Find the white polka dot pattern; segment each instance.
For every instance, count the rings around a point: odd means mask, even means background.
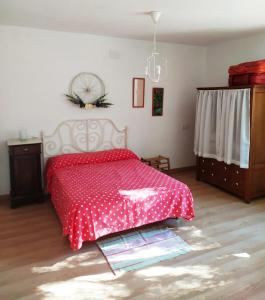
[[[81,157],[85,154],[65,155],[53,158],[48,164],[47,173],[51,198],[63,226],[63,235],[69,235],[72,249],[76,250],[81,248],[83,241],[91,241],[108,234],[125,230],[173,217],[181,217],[189,221],[194,217],[193,200],[189,188],[184,184],[140,162],[137,156],[131,151],[124,149],[116,149],[87,154],[86,158]]]
[[[136,158],[134,159],[139,159],[135,153],[130,150],[126,149],[113,149],[107,150],[94,152],[76,153],[59,155],[49,159],[46,166],[46,174],[48,190],[50,190],[50,182],[52,179],[53,174],[55,170],[60,169],[65,167],[74,166],[85,164],[95,164],[103,162],[113,161],[127,159]]]

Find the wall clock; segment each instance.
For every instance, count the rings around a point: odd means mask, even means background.
[[[100,98],[101,96],[105,95],[105,87],[103,81],[95,74],[86,72],[82,72],[75,76],[71,82],[70,87],[70,95],[74,96],[75,97],[77,95],[82,99],[84,103],[92,103],[96,100]]]

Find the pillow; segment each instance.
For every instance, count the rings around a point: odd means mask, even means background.
[[[49,191],[49,188],[52,176],[55,170],[67,167],[80,165],[87,164],[94,164],[121,160],[132,159],[140,159],[135,153],[130,150],[126,149],[111,149],[113,150],[108,150],[93,152],[76,153],[59,155],[48,159],[46,167],[46,174],[48,189]]]

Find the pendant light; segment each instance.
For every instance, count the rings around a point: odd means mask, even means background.
[[[159,11],[153,11],[149,14],[154,24],[153,43],[153,50],[151,54],[147,59],[147,61],[145,69],[145,74],[147,78],[156,83],[162,80],[167,74],[167,59],[162,56],[161,55],[157,48],[156,33],[156,26],[160,18],[162,13]]]

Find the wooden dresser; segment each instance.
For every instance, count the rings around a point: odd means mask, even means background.
[[[7,143],[9,150],[10,173],[11,191],[10,193],[11,197],[11,209],[24,204],[35,202],[39,202],[43,200],[42,180],[41,171],[41,140],[37,139],[30,139],[25,141],[17,140],[8,140]]]
[[[250,142],[249,163],[249,167],[246,169],[233,164],[226,164],[215,159],[201,157],[197,156],[197,179],[214,185],[243,198],[248,204],[252,198],[254,198],[265,195],[265,86],[257,85],[253,86],[248,86],[243,88],[251,88],[250,109]],[[202,90],[231,89],[241,88],[239,87],[223,87],[219,88],[198,88]]]

